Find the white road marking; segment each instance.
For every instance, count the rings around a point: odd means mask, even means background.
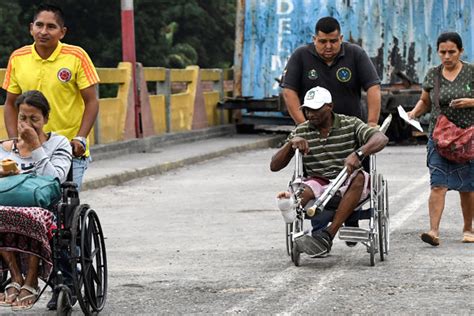
[[[390,195],[390,187],[388,188],[389,198],[389,212],[393,209],[393,205],[395,205],[399,200],[403,200],[408,194],[408,192],[416,190],[421,186],[426,186],[426,190],[421,190],[421,195],[419,196],[405,207],[392,216],[390,218],[390,230],[391,232],[397,229],[411,216],[417,211],[422,204],[427,203],[429,190],[429,175],[428,173],[419,179],[410,186],[406,187],[398,192],[392,197]]]

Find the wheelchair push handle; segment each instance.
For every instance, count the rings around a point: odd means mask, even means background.
[[[389,126],[392,120],[392,114],[389,114],[385,120],[383,122],[379,129],[381,132],[385,134],[388,129]]]

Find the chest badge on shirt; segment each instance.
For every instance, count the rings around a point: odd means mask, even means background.
[[[308,71],[308,79],[312,80],[316,80],[318,78],[318,74],[316,70],[314,69],[312,69]]]
[[[352,73],[350,69],[346,67],[341,67],[336,71],[336,75],[337,79],[341,82],[347,82],[351,79],[352,75]]]
[[[70,81],[72,77],[72,72],[67,68],[62,68],[58,71],[57,76],[57,77],[61,82],[66,83]]]

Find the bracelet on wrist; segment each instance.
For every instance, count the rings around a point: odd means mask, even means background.
[[[87,143],[87,139],[85,137],[79,136],[74,137],[72,140],[76,140],[80,142],[83,147],[86,148]]]

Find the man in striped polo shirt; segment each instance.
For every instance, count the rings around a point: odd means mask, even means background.
[[[361,161],[364,157],[382,150],[388,142],[388,138],[376,128],[370,127],[358,118],[334,113],[331,93],[326,89],[318,86],[309,90],[306,94],[301,108],[306,121],[298,125],[288,137],[286,142],[272,158],[270,166],[272,171],[279,171],[288,165],[294,155],[295,149],[299,149],[303,154],[303,165],[307,177],[304,183],[305,188],[302,194],[302,201],[303,205],[321,194],[332,179],[334,179],[346,166],[350,175],[348,179],[340,189],[341,199],[331,223],[328,227],[321,230],[313,231],[312,236],[306,235],[302,236],[304,246],[302,250],[310,255],[315,256],[327,253],[331,250],[332,240],[341,226],[349,217],[357,205],[359,201],[367,197],[369,193],[368,186],[369,176],[361,167]]]
[[[52,5],[40,5],[36,11],[30,27],[30,32],[34,40],[34,44],[25,46],[16,50],[11,54],[2,88],[8,91],[4,109],[4,119],[7,132],[9,137],[17,137],[17,112],[14,104],[17,97],[22,93],[29,90],[39,90],[45,95],[51,106],[51,111],[48,123],[45,127],[46,132],[52,131],[67,137],[71,142],[74,157],[72,166],[74,181],[80,189],[84,172],[90,160],[89,155],[89,148],[87,138],[94,124],[98,111],[98,101],[96,89],[99,79],[94,66],[88,55],[82,48],[60,42],[66,34],[64,15],[60,8]]]

